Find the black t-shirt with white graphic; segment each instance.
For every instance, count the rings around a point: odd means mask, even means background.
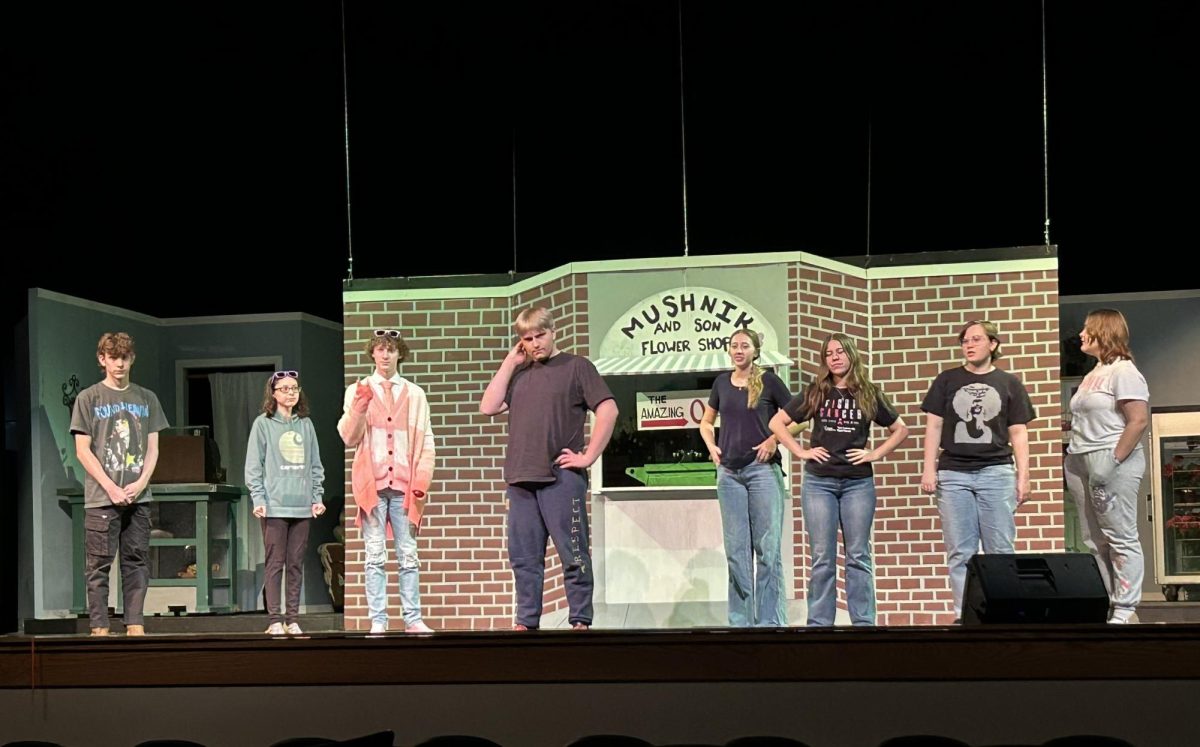
[[[1008,426],[1026,424],[1035,419],[1035,412],[1027,392],[1018,376],[996,368],[985,374],[972,373],[962,366],[942,372],[936,377],[921,406],[922,411],[944,418],[941,440],[942,451],[938,463],[939,470],[974,471],[990,466],[1013,463]]]
[[[845,389],[833,388],[814,413],[805,406],[805,394],[794,397],[784,409],[794,422],[805,422],[811,419],[814,423],[810,443],[812,448],[823,447],[831,454],[826,463],[808,459],[805,469],[810,474],[826,477],[851,478],[869,477],[874,474],[870,463],[852,465],[845,453],[851,449],[861,449],[866,447],[871,422],[866,417],[852,393]],[[879,393],[873,422],[883,427],[889,427],[897,420],[898,414]]]

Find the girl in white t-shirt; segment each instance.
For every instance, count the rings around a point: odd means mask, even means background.
[[[1090,312],[1080,335],[1082,352],[1098,359],[1098,364],[1089,372],[1070,401],[1072,432],[1064,467],[1067,486],[1078,507],[1081,534],[1086,546],[1095,555],[1112,604],[1109,622],[1119,624],[1136,622],[1135,608],[1140,600],[1144,573],[1144,562],[1137,524],[1137,492],[1146,467],[1141,441],[1149,421],[1149,393],[1145,379],[1136,367],[1129,346],[1129,329],[1121,311],[1101,309]]]

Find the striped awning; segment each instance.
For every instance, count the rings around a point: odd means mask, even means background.
[[[592,360],[600,375],[615,375],[720,371],[732,369],[729,353],[722,351],[714,351],[703,353],[670,353],[647,356],[617,357],[603,357]],[[782,354],[771,350],[762,354],[759,361],[760,365],[767,367],[792,366],[792,362]]]

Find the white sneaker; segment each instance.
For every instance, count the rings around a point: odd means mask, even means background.
[[[283,636],[287,634],[282,623],[278,622],[274,622],[269,625],[265,632],[267,635],[276,636]]]
[[[1112,617],[1108,621],[1109,624],[1139,624],[1139,618],[1134,610],[1126,609],[1114,610]]]
[[[373,622],[370,628],[370,634],[375,635],[382,634],[386,634],[388,631],[387,625],[385,623]]]
[[[303,632],[297,623],[293,622],[286,625],[286,634],[295,636],[304,634]]]
[[[418,622],[406,625],[405,632],[413,634],[428,634],[436,632],[428,626],[422,621],[416,621]]]

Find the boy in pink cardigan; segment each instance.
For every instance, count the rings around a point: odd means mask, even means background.
[[[365,581],[371,633],[385,633],[388,628],[386,579],[387,535],[393,535],[399,573],[399,588],[406,633],[433,633],[423,621],[420,602],[417,538],[432,476],[435,454],[428,402],[424,390],[397,374],[397,364],[405,359],[409,350],[398,331],[379,329],[368,341],[365,349],[375,362],[375,373],[347,387],[344,402],[344,412],[337,426],[345,444],[356,449],[352,469],[352,488],[357,510],[357,522],[366,546]]]

